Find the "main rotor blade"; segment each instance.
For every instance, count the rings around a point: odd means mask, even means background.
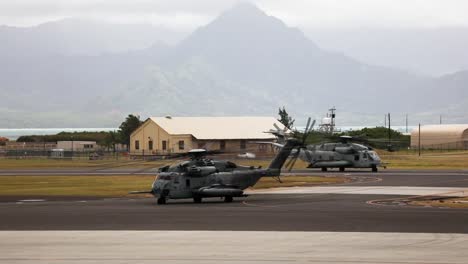
[[[289,171],[290,172],[294,166],[298,158],[300,153],[300,149],[297,149],[297,151],[291,160],[289,165],[290,165],[289,168],[288,172]]]
[[[309,117],[307,121],[306,128],[305,128],[302,140],[302,144],[304,144],[306,140],[309,129],[309,128],[311,121],[311,117]]]
[[[297,152],[292,152],[291,154],[291,158],[289,159],[285,165],[285,168],[288,168],[292,162],[293,160],[296,156],[298,152],[298,150],[297,149],[293,149],[292,151],[296,151]]]
[[[290,166],[288,171],[291,172],[298,158],[298,155],[293,158],[293,162],[292,162],[291,166]]]
[[[272,125],[278,130],[276,131],[281,132],[281,130],[279,126],[275,123]]]
[[[310,132],[310,130],[311,132],[313,128],[316,123],[316,120],[313,120],[312,124],[308,132],[309,134]]]
[[[310,125],[311,120],[311,116],[310,118],[309,116],[306,124],[306,127],[304,131],[304,133],[307,133],[308,130]]]
[[[290,158],[285,165],[285,168],[289,168],[289,167],[292,162],[294,158],[294,156]]]
[[[304,150],[305,154],[307,158],[308,162],[312,162],[312,156],[309,150],[305,149]]]

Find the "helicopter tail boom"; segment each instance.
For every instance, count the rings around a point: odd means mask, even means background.
[[[293,139],[288,139],[286,143],[281,149],[279,153],[278,153],[270,164],[268,168],[269,171],[274,172],[268,175],[270,176],[275,176],[279,175],[281,169],[285,163],[294,148],[298,146],[301,143],[297,140]]]

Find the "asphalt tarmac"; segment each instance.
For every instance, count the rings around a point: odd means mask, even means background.
[[[433,233],[468,233],[468,210],[418,207],[408,206],[392,206],[368,204],[369,200],[393,198],[396,196],[374,195],[337,194],[259,194],[237,200],[229,205],[217,199],[210,199],[201,204],[195,204],[190,200],[171,201],[163,206],[157,206],[154,198],[132,199],[114,199],[79,201],[4,203],[0,204],[0,230],[219,230],[252,231],[321,231],[362,232],[400,232]]]
[[[235,199],[234,203],[225,203],[218,198],[206,199],[200,204],[195,204],[190,200],[169,200],[167,205],[157,205],[154,198],[116,198],[108,199],[76,197],[60,198],[52,201],[47,197],[30,197],[34,200],[0,202],[0,263],[35,263],[39,264],[62,263],[191,263],[360,263],[425,263],[465,263],[468,256],[466,245],[468,241],[468,209],[456,209],[412,206],[402,203],[393,204],[375,203],[376,200],[399,199],[417,195],[451,193],[455,190],[468,191],[468,171],[404,171],[388,170],[377,173],[364,171],[340,172],[335,171],[324,173],[313,171],[293,171],[297,174],[352,177],[354,181],[350,183],[313,187],[280,188],[275,190],[249,191],[249,197]],[[113,169],[104,171],[66,170],[16,172],[25,175],[126,175],[153,174],[153,170]],[[1,176],[12,172],[0,171]]]
[[[329,172],[321,175],[343,175],[365,179],[346,184],[342,184],[330,191],[326,188],[318,193],[294,193],[293,191],[279,194],[253,193],[248,197],[236,199],[233,203],[223,203],[219,198],[207,199],[201,204],[195,204],[190,200],[169,200],[168,205],[158,206],[154,198],[143,198],[131,199],[125,198],[101,199],[69,198],[63,201],[13,201],[0,203],[0,230],[216,230],[271,231],[322,231],[365,232],[468,233],[468,209],[430,208],[405,205],[397,206],[368,203],[374,200],[409,197],[395,192],[388,192],[387,188],[394,191],[396,186],[413,186],[417,189],[422,186],[433,187],[434,192],[455,188],[468,189],[468,171],[386,171],[377,173],[362,172],[349,173]],[[373,190],[367,193],[361,192],[348,193],[339,189],[347,187]],[[293,173],[304,173],[304,170]],[[319,174],[312,171],[312,175]],[[38,199],[42,197],[31,197]]]

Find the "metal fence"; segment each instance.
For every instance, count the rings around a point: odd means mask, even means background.
[[[124,151],[101,151],[103,150],[95,151],[73,151],[69,150],[65,151],[49,150],[25,149],[15,149],[1,150],[0,148],[0,158],[7,159],[31,159],[35,158],[54,159],[81,159],[85,160],[120,159],[128,159],[128,152]]]
[[[421,149],[426,150],[438,150],[443,151],[443,150],[447,151],[454,150],[468,150],[468,141],[458,141],[456,142],[452,142],[440,144],[421,144]],[[413,145],[412,148],[414,149],[418,149],[418,145]]]

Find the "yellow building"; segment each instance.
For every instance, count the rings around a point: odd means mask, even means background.
[[[429,125],[421,126],[420,132],[418,127],[411,132],[411,148],[418,148],[420,143],[422,149],[468,149],[468,124],[448,124],[446,125]],[[420,140],[419,139],[419,134],[421,135]]]
[[[267,149],[265,145],[254,144],[252,141],[274,141],[275,137],[271,134],[265,132],[273,128],[275,124],[281,128],[285,127],[272,117],[168,117],[153,117],[149,118],[136,130],[130,135],[130,155],[164,155],[187,152],[192,149],[201,148],[209,150],[219,150],[229,152],[261,151]]]

